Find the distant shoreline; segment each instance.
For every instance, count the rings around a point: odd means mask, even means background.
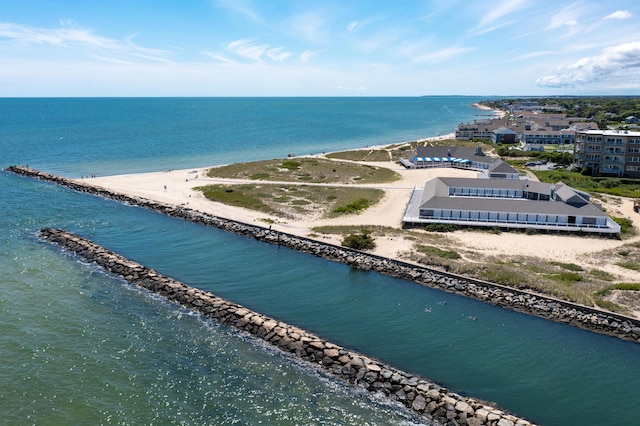
[[[295,219],[290,219],[211,201],[205,198],[202,192],[193,188],[214,184],[223,185],[237,185],[241,184],[266,185],[274,182],[256,180],[211,178],[205,173],[213,167],[203,167],[146,173],[124,174],[75,180],[84,184],[135,197],[140,197],[176,206],[184,206],[220,217],[263,226],[267,223],[274,230],[302,236],[337,245],[341,244],[342,236],[338,233],[320,234],[313,229],[318,227],[359,229],[363,226],[394,229],[398,232],[375,236],[377,246],[372,253],[380,256],[396,259],[407,259],[406,254],[415,250],[415,239],[404,235],[401,222],[403,211],[415,187],[421,187],[429,180],[440,176],[477,177],[476,171],[442,168],[409,170],[396,163],[385,161],[381,162],[365,162],[371,166],[387,168],[402,176],[399,181],[381,184],[362,184],[352,183],[353,187],[374,188],[383,190],[385,194],[380,202],[357,214],[344,215],[336,218],[329,218],[311,214]],[[544,263],[555,262],[576,263],[586,270],[599,270],[616,277],[618,282],[637,282],[636,272],[617,266],[615,260],[603,254],[613,253],[626,243],[640,241],[640,235],[625,241],[606,239],[589,239],[589,244],[584,243],[586,237],[552,234],[526,235],[511,232],[491,233],[475,230],[439,235],[438,246],[463,253],[475,262],[491,262],[493,258],[534,257]],[[632,211],[633,204],[630,199],[613,199],[612,203],[603,205],[614,216],[632,218],[635,227],[640,229],[640,217]],[[408,141],[360,148],[356,150],[379,150],[412,142]],[[420,143],[453,138],[454,133],[420,139]],[[289,182],[285,185],[304,185],[306,182]],[[301,157],[322,157],[323,153]],[[640,318],[640,309],[632,313]]]

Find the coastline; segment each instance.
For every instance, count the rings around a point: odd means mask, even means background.
[[[601,334],[605,334],[640,343],[640,319],[604,311],[541,294],[441,271],[414,263],[373,254],[310,238],[272,229],[262,225],[252,224],[201,212],[185,205],[178,206],[150,200],[143,197],[131,196],[123,194],[51,174],[19,166],[10,166],[7,171],[23,176],[51,182],[77,191],[107,198],[126,204],[139,206],[155,212],[223,230],[268,243],[286,247],[368,271],[373,270],[393,277],[411,281],[424,286],[439,289],[516,311],[571,325]]]
[[[481,110],[490,111],[494,113],[496,117],[500,119],[504,118],[507,114],[507,112],[503,110],[495,109],[489,107],[481,104],[479,103],[473,103],[472,106],[473,107]]]
[[[408,264],[404,262],[387,259],[345,248],[273,231],[267,228],[218,218],[211,215],[202,214],[186,206],[175,206],[157,203],[138,197],[130,197],[121,195],[86,184],[35,170],[11,166],[8,171],[33,178],[50,181],[77,191],[112,199],[122,203],[136,205],[163,214],[215,227],[251,238],[273,244],[283,245],[299,251],[350,265],[358,269],[373,270],[388,275],[484,301],[501,307],[531,314],[554,321],[568,324],[599,333],[606,334],[635,342],[640,342],[640,320],[607,313],[520,290],[510,289],[488,283],[469,281],[464,277],[459,277],[449,274],[441,274],[424,267]],[[418,406],[423,407],[421,401]]]
[[[477,177],[476,171],[442,168],[409,170],[390,162],[366,162],[367,165],[388,168],[402,176],[400,180],[384,184],[351,185],[355,187],[378,188],[385,192],[383,200],[358,214],[346,215],[331,219],[310,215],[297,220],[285,219],[264,213],[210,201],[195,187],[213,184],[269,184],[269,181],[212,178],[206,177],[206,172],[210,167],[78,179],[74,181],[131,196],[136,196],[177,206],[184,206],[220,217],[260,226],[269,225],[276,230],[339,245],[341,240],[340,235],[316,235],[312,228],[322,226],[386,226],[402,230],[401,216],[405,206],[414,188],[423,186],[430,179],[441,176],[454,177]],[[602,251],[615,249],[629,242],[640,242],[640,235],[624,241],[620,240],[559,234],[526,235],[519,233],[492,234],[481,230],[468,230],[440,236],[449,246],[459,248],[465,252],[470,261],[477,258],[491,256],[499,258],[525,256],[534,256],[549,262],[577,263],[585,268],[602,270],[619,277],[624,281],[637,281],[637,272],[621,267],[599,255]],[[382,256],[399,259],[412,248],[414,240],[396,236],[376,236],[377,247],[371,253]],[[633,200],[624,198],[610,197],[603,207],[614,216],[631,218],[634,228],[640,229],[640,216],[633,211]],[[442,140],[442,136],[423,140]],[[364,149],[379,149],[385,146]],[[634,313],[640,317],[640,312]]]

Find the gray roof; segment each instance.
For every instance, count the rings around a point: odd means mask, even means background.
[[[546,194],[550,194],[552,184],[519,180],[476,179],[470,178],[436,178],[427,182],[423,191],[420,208],[425,209],[459,210],[464,211],[506,212],[540,214],[576,216],[603,217],[608,217],[599,207],[588,202],[571,188],[561,183],[556,184],[556,193],[561,192],[562,201],[495,198],[449,196],[449,187],[513,189]],[[576,202],[576,197],[580,198],[580,202]]]
[[[489,171],[491,173],[498,173],[519,174],[518,170],[509,164],[505,162],[501,161],[502,162],[496,162]]]
[[[494,130],[493,133],[496,134],[518,134],[517,132],[509,128],[505,127],[501,127],[499,128]]]
[[[493,157],[489,157],[485,155],[476,155],[476,148],[469,148],[458,146],[417,146],[413,153],[413,157],[448,157],[448,156],[467,159],[477,162],[487,163],[491,164],[497,161],[503,161],[498,158]]]

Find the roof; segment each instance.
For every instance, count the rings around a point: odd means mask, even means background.
[[[575,132],[589,135],[612,136],[621,136],[640,137],[640,132],[634,131],[630,131],[622,130],[624,131],[606,130],[580,130]]]
[[[501,127],[494,130],[493,131],[494,134],[513,134],[517,135],[518,133],[511,129],[506,127]]]
[[[498,158],[493,157],[489,157],[483,154],[477,156],[478,148],[469,148],[458,146],[418,146],[414,151],[412,157],[427,157],[445,158],[452,157],[464,159],[469,159],[476,162],[488,163],[491,164],[498,161],[503,161]]]
[[[426,182],[422,195],[420,208],[450,210],[523,213],[576,216],[603,217],[608,217],[598,206],[590,203],[583,198],[572,188],[560,182],[554,185],[545,183],[521,180],[506,180],[463,178],[449,178],[439,177]],[[512,189],[551,195],[552,185],[563,201],[518,199],[487,197],[475,197],[449,196],[449,187],[479,188]]]
[[[489,171],[491,173],[500,173],[515,174],[519,174],[518,170],[509,164],[503,161],[502,162],[498,162],[494,163],[494,164]]]

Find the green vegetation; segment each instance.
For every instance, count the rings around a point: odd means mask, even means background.
[[[528,159],[544,160],[562,166],[567,166],[571,164],[573,160],[573,153],[557,151],[546,151],[542,152],[534,151],[509,150],[507,145],[499,145],[496,150],[496,153],[502,157],[515,158],[524,158]],[[517,164],[517,162],[511,162],[513,165]]]
[[[633,226],[633,221],[627,218],[615,217],[611,217],[611,219],[615,221],[619,226],[620,224],[621,229],[620,233],[623,235],[633,235],[637,232]]]
[[[239,185],[210,185],[198,188],[209,200],[233,206],[245,208],[285,218],[295,218],[297,214],[319,213],[325,217],[332,217],[351,212],[359,212],[379,202],[385,194],[383,190],[368,188],[320,186],[296,185],[258,184],[241,184]],[[333,211],[339,206],[353,206],[337,213]]]
[[[541,182],[556,183],[560,181],[576,189],[591,193],[604,193],[617,196],[635,198],[640,197],[640,179],[594,177],[586,176],[578,172],[570,172],[558,170],[533,171]]]
[[[355,182],[362,183],[388,183],[399,179],[399,175],[390,169],[352,163],[313,158],[301,158],[294,160],[284,160],[280,159],[259,161],[247,163],[240,163],[212,168],[207,171],[207,177],[218,178],[262,180],[268,180],[280,182],[296,182],[301,181],[313,183],[346,184]]]
[[[425,254],[432,255],[440,257],[447,259],[460,259],[461,255],[456,251],[444,250],[437,247],[433,246],[419,244],[416,246],[418,251]]]
[[[608,310],[612,312],[623,313],[627,312],[627,309],[616,303],[612,301],[604,299],[600,297],[594,296],[593,300],[596,305],[601,308]]]
[[[326,155],[327,158],[336,159],[355,161],[366,161],[379,162],[392,161],[392,150],[382,149],[360,150],[344,151],[331,153]]]
[[[582,97],[529,98],[487,101],[481,103],[492,108],[503,109],[507,109],[508,104],[513,104],[524,101],[535,101],[542,106],[559,107],[564,109],[563,113],[566,113],[567,117],[584,117],[593,120],[598,124],[600,128],[605,128],[609,125],[619,125],[627,116],[634,115],[640,117],[640,97],[628,97],[624,96],[618,97],[607,96],[597,97]],[[556,108],[545,110],[543,107],[543,112],[558,112]]]
[[[362,226],[340,225],[327,225],[325,226],[320,226],[312,228],[312,231],[317,233],[326,235],[331,234],[343,236],[352,233],[361,232]],[[401,236],[406,235],[404,231],[397,228],[375,225],[367,225],[366,228],[370,235],[377,236]]]
[[[594,303],[599,307],[610,310],[614,312],[620,312],[624,313],[629,310],[619,304],[607,299],[615,289],[624,293],[619,293],[619,299],[622,300],[628,299],[637,300],[637,297],[629,297],[630,293],[640,292],[640,283],[620,283],[595,291],[593,297]]]
[[[287,160],[287,161],[282,162],[281,167],[290,170],[296,170],[300,169],[301,165],[301,163],[296,161],[291,160]]]
[[[615,264],[624,268],[636,271],[640,271],[640,263],[632,261],[625,261],[621,262],[616,262]]]
[[[364,229],[358,234],[350,234],[345,237],[341,242],[342,246],[343,246],[359,250],[367,250],[374,249],[376,246],[375,242],[369,230]]]
[[[608,272],[596,269],[592,269],[594,270],[591,270],[590,275],[596,279],[604,281],[613,281],[614,277],[609,273]]]
[[[425,231],[432,232],[453,232],[459,229],[459,227],[455,225],[451,224],[429,224],[422,227]]]
[[[517,287],[526,287],[530,282],[527,278],[526,274],[519,273],[515,273],[513,268],[503,265],[493,265],[479,271],[479,278],[484,280],[503,285]]]
[[[370,201],[365,198],[359,198],[353,202],[346,205],[340,206],[333,209],[333,213],[340,214],[349,214],[358,213],[363,210],[368,209]]]
[[[583,271],[583,268],[579,265],[571,263],[566,263],[553,261],[549,264],[571,271],[578,272]]]
[[[418,146],[424,146],[422,142],[413,141],[413,142],[392,145],[384,148],[368,149],[363,149],[330,153],[325,156],[328,158],[341,160],[358,161],[363,162],[367,161],[376,162],[392,161],[396,162],[401,158],[407,158],[412,151]],[[474,148],[480,143],[485,151],[489,151],[493,149],[492,145],[483,144],[487,141],[461,141],[453,139],[446,139],[427,142],[429,146],[461,146]]]
[[[201,188],[196,188],[204,193],[205,197],[213,201],[235,206],[268,213],[275,213],[273,209],[266,205],[255,192],[256,188],[254,185],[238,185],[233,188],[219,185],[214,185]]]
[[[614,289],[628,291],[640,291],[640,283],[618,283],[613,286]]]
[[[546,274],[551,279],[560,282],[569,284],[581,281],[583,279],[581,275],[575,272],[570,272],[564,271],[557,274]]]

